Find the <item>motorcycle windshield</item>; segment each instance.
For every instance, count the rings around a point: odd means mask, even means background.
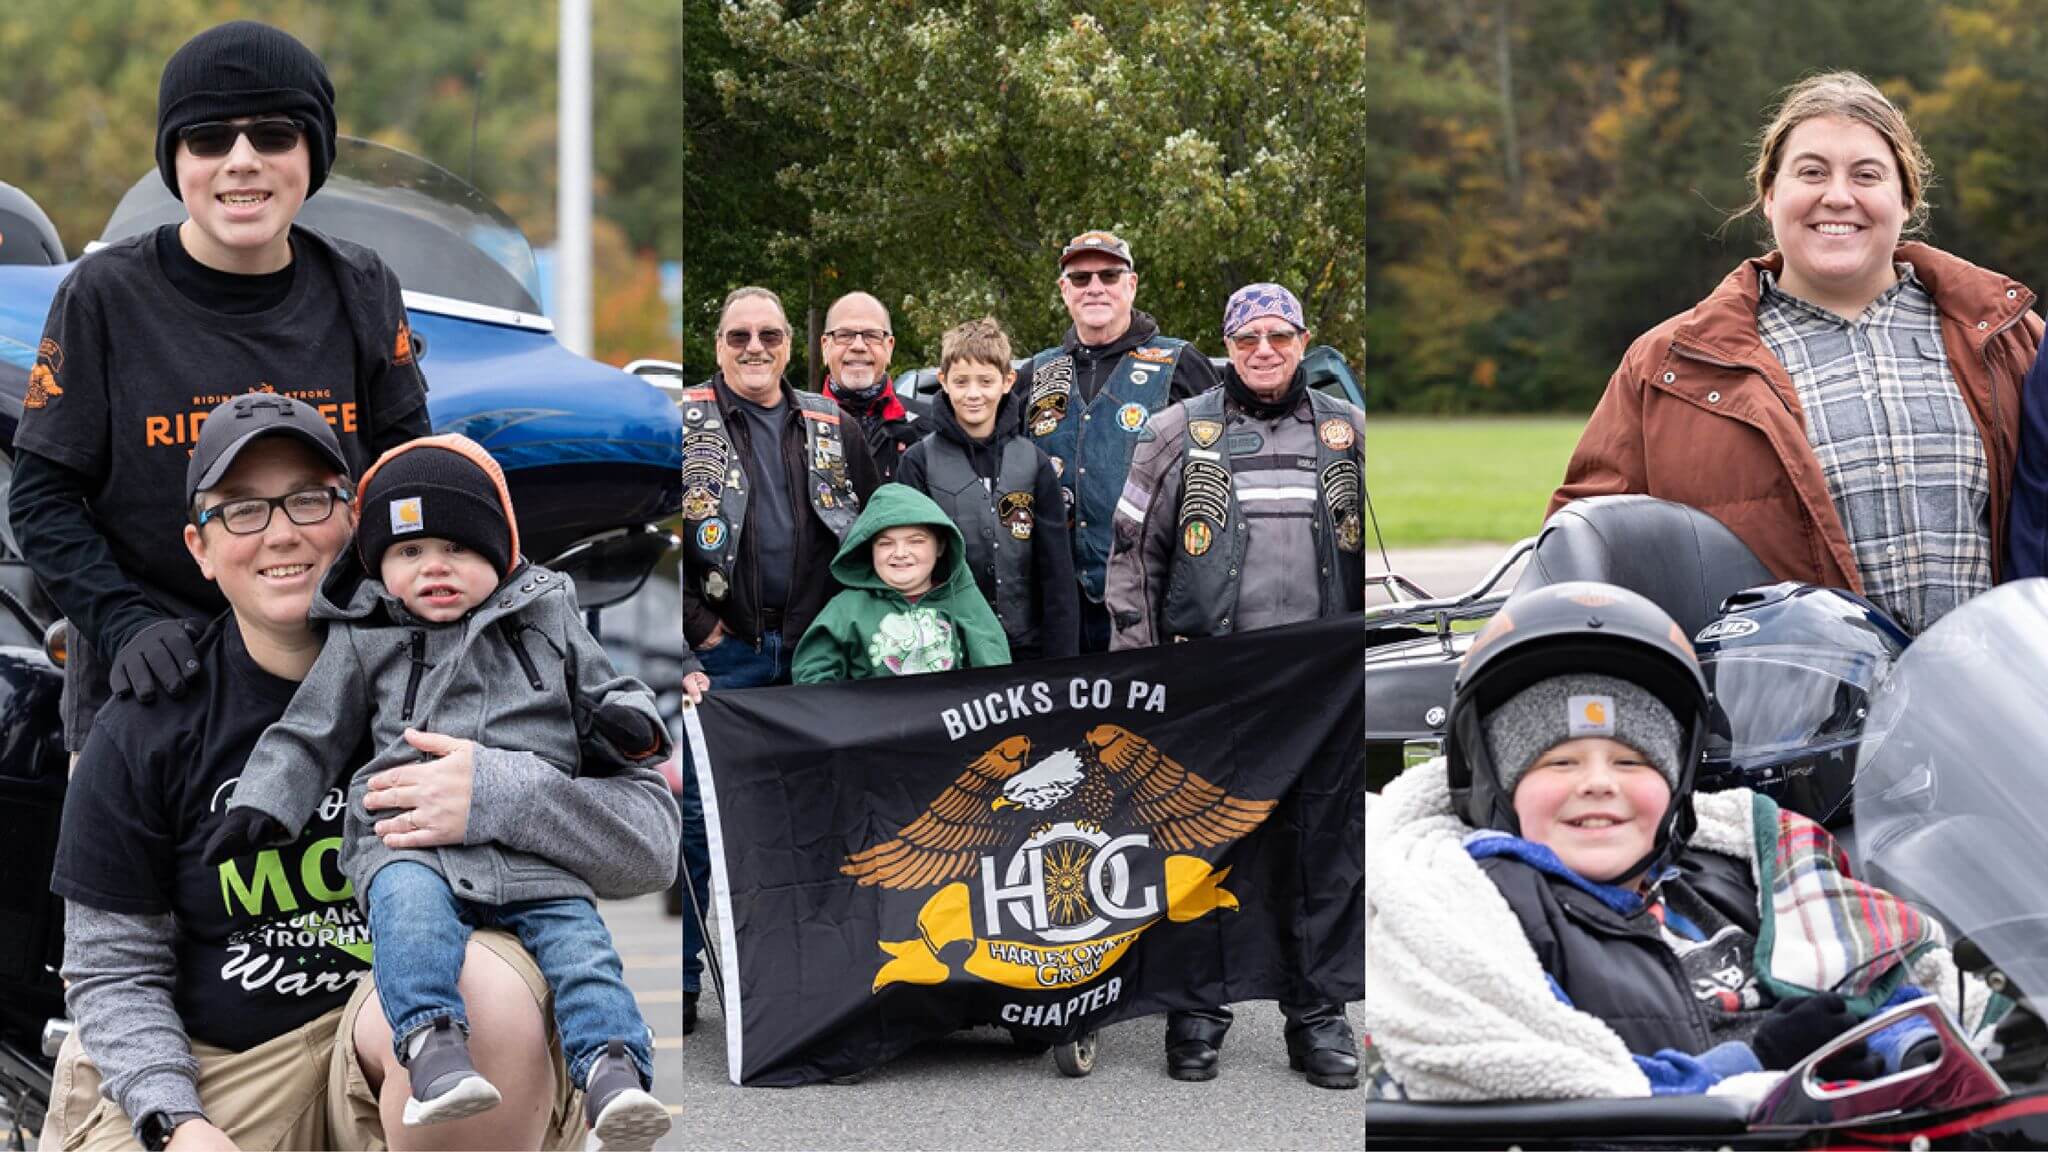
[[[1859,758],[1853,806],[1864,874],[1874,883],[1914,900],[1946,922],[1953,943],[1965,939],[2031,996],[2048,992],[2048,829],[2048,713],[2042,697],[2048,682],[2048,580],[2035,579],[2003,585],[1962,605],[1916,639],[1874,695]]]
[[[345,136],[338,139],[335,162],[323,187],[304,203],[297,221],[325,233],[375,250],[408,292],[530,315],[540,315],[540,280],[533,250],[516,224],[478,190],[458,176],[422,158],[373,142]],[[186,213],[152,168],[124,195],[100,238],[110,242],[184,220]]]
[[[1884,659],[1865,653],[1830,653],[1805,646],[1753,648],[1709,655],[1701,661],[1715,708],[1706,747],[1709,756],[1736,764],[1768,762],[1796,753],[1812,753],[1856,736],[1864,721],[1868,688],[1885,674]]]

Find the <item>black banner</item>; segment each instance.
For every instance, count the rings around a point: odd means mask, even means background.
[[[728,1062],[735,1084],[798,1085],[875,1066],[919,1042],[971,1024],[999,1024],[1057,1043],[1121,1020],[1184,1007],[1248,1000],[1343,1002],[1363,998],[1363,627],[1351,617],[1146,650],[864,683],[713,693],[688,721],[713,859],[716,945],[725,977]]]

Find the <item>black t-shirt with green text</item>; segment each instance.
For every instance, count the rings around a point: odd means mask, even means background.
[[[191,1038],[232,1050],[244,1050],[289,1031],[343,1003],[371,964],[368,926],[339,867],[345,782],[337,778],[299,841],[209,867],[200,859],[254,745],[267,727],[282,716],[298,685],[264,671],[249,654],[230,615],[216,619],[199,642],[203,672],[184,700],[161,699],[147,709],[132,699],[116,700],[101,710],[69,785],[52,884],[57,895],[101,910],[132,915],[173,915],[177,927],[174,1002]]]

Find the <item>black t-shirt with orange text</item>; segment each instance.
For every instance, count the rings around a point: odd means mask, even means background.
[[[251,391],[271,391],[300,398],[328,417],[356,476],[373,460],[371,445],[397,423],[424,425],[425,382],[415,361],[397,279],[371,251],[294,226],[291,287],[280,304],[251,314],[232,315],[202,307],[177,290],[165,275],[156,235],[146,234],[120,241],[82,259],[54,297],[15,441],[17,447],[66,465],[90,478],[89,509],[121,569],[170,614],[210,618],[226,604],[186,555],[184,486],[189,457],[206,414],[229,397]]]

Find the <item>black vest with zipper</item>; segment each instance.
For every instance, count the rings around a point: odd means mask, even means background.
[[[1030,440],[1017,435],[1003,442],[999,467],[992,490],[975,471],[964,449],[941,434],[927,441],[926,462],[928,494],[949,516],[964,536],[966,560],[980,590],[1000,618],[1013,651],[1037,649],[1041,622],[1033,586],[1033,536],[1038,509],[1033,508],[1039,453]],[[1054,509],[1053,515],[1064,515],[1064,509]]]

